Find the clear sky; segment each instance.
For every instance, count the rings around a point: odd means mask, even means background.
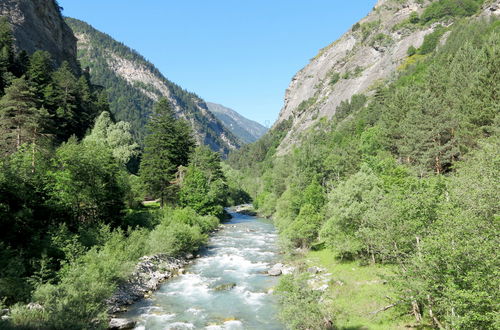
[[[155,65],[168,79],[208,101],[222,104],[232,108],[248,118],[270,126],[275,121],[283,104],[284,93],[294,74],[308,63],[319,50],[337,39],[352,25],[367,14],[375,4],[375,0],[161,0],[59,0],[64,15],[80,19],[136,50]]]

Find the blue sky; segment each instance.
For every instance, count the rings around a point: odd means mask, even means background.
[[[275,121],[283,104],[284,93],[293,75],[308,63],[319,50],[337,39],[352,25],[367,14],[375,4],[377,0],[246,0],[83,0],[59,0],[64,15],[83,20],[137,51],[154,64],[167,78],[208,101],[219,103],[232,108],[250,119],[269,125]]]

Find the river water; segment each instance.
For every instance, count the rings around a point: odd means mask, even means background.
[[[277,319],[277,299],[269,292],[277,283],[277,279],[265,274],[266,270],[278,261],[277,234],[271,222],[265,219],[232,213],[233,218],[224,224],[224,228],[212,236],[208,244],[200,253],[201,257],[195,260],[193,264],[186,268],[186,273],[164,283],[158,291],[149,299],[145,299],[133,305],[123,317],[137,320],[136,329],[281,329],[285,328]]]

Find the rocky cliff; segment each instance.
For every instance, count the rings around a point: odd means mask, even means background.
[[[322,117],[328,119],[332,118],[341,102],[349,99],[355,94],[370,94],[385,80],[391,77],[408,58],[408,49],[412,46],[417,48],[421,46],[425,36],[434,31],[437,26],[452,24],[452,20],[447,19],[430,24],[414,24],[411,20],[417,18],[432,1],[412,0],[379,0],[369,15],[357,23],[337,41],[320,50],[317,56],[305,67],[295,75],[286,91],[284,105],[274,126],[277,127],[283,122],[290,119],[292,123],[291,129],[278,147],[278,154],[285,154],[296,141],[298,133],[305,130]],[[486,1],[479,16],[499,15],[499,1]]]
[[[236,136],[244,143],[250,143],[254,142],[267,132],[267,128],[257,122],[251,120],[244,117],[234,110],[219,104],[207,102],[208,109]]]
[[[111,111],[118,120],[124,120],[130,122],[136,135],[140,140],[145,134],[145,126],[151,113],[153,105],[161,96],[169,99],[179,117],[186,119],[192,126],[198,142],[208,145],[214,150],[226,154],[231,150],[239,147],[240,141],[209,111],[206,103],[200,97],[183,89],[165,78],[155,66],[134,50],[115,40],[84,22],[67,17],[67,22],[73,30],[78,40],[78,58],[83,68],[88,67],[90,71],[92,83],[106,87],[109,97]]]
[[[15,39],[15,45],[18,50],[25,50],[30,54],[37,50],[45,50],[51,53],[57,65],[61,64],[65,60],[69,62],[74,69],[78,68],[76,58],[77,50],[76,39],[72,32],[63,19],[60,12],[60,8],[55,0],[0,0],[0,16],[6,16],[13,27],[13,32]]]

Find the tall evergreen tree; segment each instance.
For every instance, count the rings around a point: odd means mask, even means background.
[[[149,134],[145,140],[145,147],[140,169],[140,174],[150,193],[160,198],[162,207],[171,194],[169,194],[172,187],[172,183],[179,166],[188,164],[189,157],[195,145],[195,141],[191,129],[185,121],[180,119],[176,119],[173,109],[166,99],[162,97],[155,106],[153,115],[148,125]]]
[[[2,142],[6,145],[2,146],[3,151],[9,153],[15,151],[24,143],[35,137],[40,120],[41,113],[36,107],[36,98],[34,88],[30,86],[24,77],[14,80],[11,86],[6,89],[4,97],[0,101],[0,122]]]

